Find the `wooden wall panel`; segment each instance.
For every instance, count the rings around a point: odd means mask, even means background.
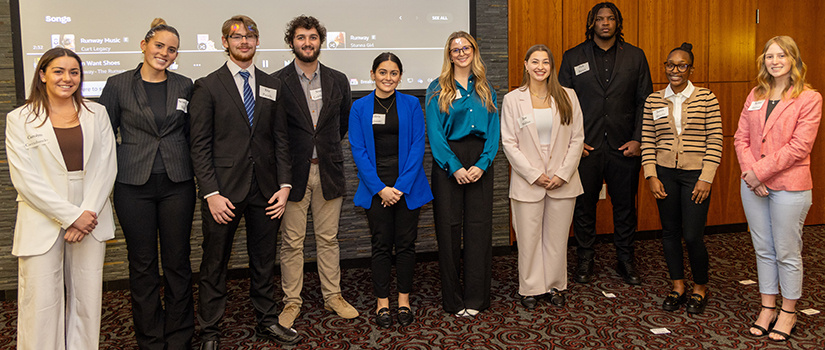
[[[639,18],[648,19],[639,23],[639,35],[638,46],[643,49],[647,57],[651,70],[651,75],[654,83],[668,83],[662,67],[670,51],[685,42],[692,43],[695,60],[695,72],[691,77],[691,81],[706,81],[708,62],[707,40],[708,36],[708,16],[707,9],[709,0],[679,1],[640,0],[639,5]]]
[[[586,39],[585,35],[587,14],[594,5],[604,0],[563,0],[563,13],[555,18],[563,22],[563,46],[565,50],[573,47],[581,43]],[[621,13],[623,18],[623,36],[625,41],[635,45],[637,44],[639,27],[638,4],[639,0],[614,0],[613,2],[617,7]],[[532,0],[537,3],[543,0]]]
[[[755,84],[748,82],[735,82],[715,83],[711,82],[707,87],[717,96],[717,100],[719,101],[723,124],[723,132],[724,136],[733,136],[737,128],[739,118],[747,96]]]
[[[557,67],[561,62],[563,52],[562,37],[562,22],[558,19],[562,13],[562,0],[529,1],[521,0],[509,0],[509,46],[508,50],[509,58],[509,85],[511,90],[520,85],[522,76],[524,56],[528,48],[536,44],[546,44],[553,53]]]
[[[741,173],[733,144],[733,137],[725,136],[723,142],[723,156],[722,161],[717,171],[711,191],[711,201],[707,223],[708,226],[717,225],[741,223],[745,223],[746,220],[742,206],[739,188],[740,184],[740,175]]]
[[[709,0],[709,44],[708,51],[709,55],[708,64],[709,81],[714,82],[749,81],[755,81],[755,57],[754,52],[756,45],[756,0]]]

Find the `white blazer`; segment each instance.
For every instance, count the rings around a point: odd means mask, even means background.
[[[573,113],[570,124],[562,125],[555,101],[551,99],[551,106],[553,114],[550,154],[550,159],[546,159],[541,150],[541,144],[537,132],[529,90],[519,88],[508,93],[504,97],[501,116],[501,139],[504,151],[512,167],[509,197],[518,201],[534,202],[542,200],[545,195],[554,198],[573,198],[583,193],[583,189],[578,172],[578,167],[582,153],[584,139],[583,116],[576,93],[572,89],[564,88],[570,100]],[[550,191],[533,183],[544,173],[549,177],[558,176],[567,182],[560,187]]]
[[[51,248],[57,239],[62,239],[61,230],[70,227],[85,209],[97,213],[98,224],[91,234],[96,240],[103,242],[114,237],[114,221],[109,196],[112,190],[117,171],[114,134],[105,108],[97,103],[85,101],[91,112],[81,107],[79,117],[83,138],[83,168],[85,173],[83,187],[83,202],[79,207],[68,201],[68,172],[51,123],[49,119],[33,115],[30,108],[24,105],[8,113],[6,123],[6,149],[12,183],[17,191],[18,211],[14,234],[12,254],[19,257],[43,254]]]

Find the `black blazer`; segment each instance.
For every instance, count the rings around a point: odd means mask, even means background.
[[[294,62],[271,75],[283,81],[283,103],[287,116],[292,157],[292,188],[288,201],[299,201],[303,199],[309,175],[313,146],[315,146],[319,160],[319,167],[323,194],[326,201],[346,195],[341,141],[347,133],[351,101],[351,92],[348,78],[342,73],[319,63],[322,93],[323,106],[319,114],[318,125],[314,128],[304,92]]]
[[[226,65],[196,81],[189,109],[191,117],[191,153],[200,196],[217,191],[232,202],[239,202],[246,198],[250,191],[253,169],[258,186],[267,199],[280,189],[280,184],[290,184],[291,168],[286,121],[282,104],[282,83],[278,80],[255,68],[256,93],[253,127],[249,126],[246,110],[232,75]],[[276,101],[260,96],[261,86],[276,90]]]
[[[586,144],[598,149],[602,146],[606,138],[607,146],[615,150],[630,140],[641,141],[642,114],[645,100],[652,91],[652,85],[649,67],[644,52],[639,48],[625,42],[617,42],[616,62],[609,83],[606,87],[597,74],[593,51],[595,44],[594,40],[588,40],[564,52],[558,77],[561,85],[575,90],[582,109]],[[588,62],[589,70],[576,76],[575,67]]]
[[[159,129],[145,92],[140,72],[143,62],[135,69],[109,77],[98,101],[106,107],[115,134],[120,133],[120,141],[117,146],[118,171],[117,182],[132,185],[144,185],[148,180],[157,152],[160,151],[168,177],[175,182],[189,181],[194,177],[189,150],[189,115],[184,107],[191,97],[193,85],[192,80],[182,75],[167,71],[166,122]]]

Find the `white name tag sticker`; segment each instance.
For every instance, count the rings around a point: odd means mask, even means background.
[[[261,97],[269,99],[273,101],[276,101],[277,95],[277,90],[272,88],[271,88],[261,85],[259,89],[259,94]]]
[[[753,101],[747,110],[752,111],[760,110],[763,105],[765,101],[766,100],[762,100],[758,101]]]
[[[748,279],[744,280],[739,281],[740,284],[745,285],[752,285],[757,283],[758,282]]]
[[[815,315],[820,313],[820,311],[815,309],[809,308],[808,309],[800,310],[800,312],[806,315],[810,316]]]
[[[518,120],[520,128],[524,128],[524,127],[534,123],[534,121],[531,114],[527,114],[518,118]]]
[[[605,297],[610,298],[616,298],[616,295],[614,293],[610,293],[605,291],[602,291],[602,293]]]
[[[47,140],[43,134],[39,134],[27,135],[27,139],[25,143],[25,149],[28,149],[36,147],[41,145],[47,143]]]
[[[651,333],[658,335],[668,334],[671,333],[667,328],[653,328],[649,330],[651,331]]]
[[[386,114],[382,114],[377,113],[373,114],[372,124],[375,125],[384,125],[386,121]]]
[[[668,108],[666,107],[662,107],[664,108],[660,108],[653,111],[653,119],[656,120],[665,117],[669,114]]]
[[[587,62],[583,63],[574,67],[575,74],[578,75],[579,75],[586,72],[590,70],[589,63],[590,62]]]
[[[459,90],[456,90],[456,93],[455,100],[462,98],[462,96]]]
[[[182,98],[178,98],[177,101],[177,105],[176,110],[183,111],[184,113],[188,113],[188,105],[189,101],[185,99]]]
[[[321,88],[316,89],[310,90],[310,96],[311,100],[316,101],[322,99],[322,92]]]

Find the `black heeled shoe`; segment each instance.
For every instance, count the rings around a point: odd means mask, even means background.
[[[380,309],[376,312],[375,318],[375,322],[380,328],[387,329],[392,326],[392,318],[390,314],[389,308],[385,307]]]
[[[402,306],[398,308],[397,320],[400,326],[403,327],[410,325],[414,322],[414,315],[410,308],[405,306]]]
[[[681,305],[685,304],[687,300],[687,294],[685,293],[680,294],[674,290],[667,295],[662,304],[662,308],[666,311],[675,311],[679,309]]]
[[[769,324],[768,328],[766,330],[764,327],[760,326],[755,322],[749,326],[760,331],[760,334],[753,334],[749,329],[748,333],[752,336],[757,337],[757,338],[766,336],[769,332],[769,330],[773,328],[778,318],[775,312],[773,319]],[[776,310],[776,307],[770,307],[764,305],[760,306],[764,309],[772,310]]]
[[[768,333],[770,333],[778,335],[783,338],[777,339],[769,338],[776,342],[785,342],[789,340],[796,329],[797,323],[796,315],[796,311],[787,311],[783,309],[785,308],[780,308],[780,312],[782,312],[794,315],[794,323],[789,333],[786,333],[773,329]]]

